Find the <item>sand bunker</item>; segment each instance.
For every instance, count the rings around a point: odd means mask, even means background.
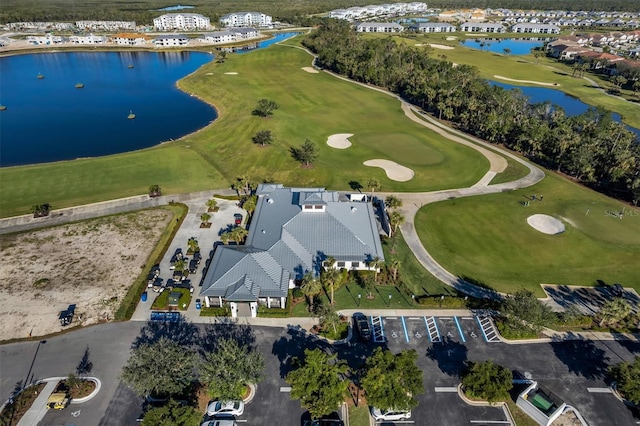
[[[236,72],[227,72],[223,74],[227,75],[238,75],[238,73]]]
[[[466,35],[468,36],[475,37],[482,36],[480,37],[485,37],[488,35],[484,33],[468,33]]]
[[[379,159],[375,159],[373,160],[368,160],[363,163],[366,166],[375,167],[379,167],[385,170],[388,178],[392,180],[397,181],[403,182],[411,180],[414,176],[414,171],[408,168],[389,160]]]
[[[530,226],[542,233],[553,235],[561,233],[565,231],[565,227],[563,223],[557,219],[551,216],[547,215],[540,214],[536,214],[528,217],[527,222]]]
[[[499,79],[513,82],[522,83],[526,83],[539,85],[546,86],[558,86],[558,84],[556,83],[543,82],[527,80],[519,80],[506,77],[498,75],[494,75],[493,77]]]
[[[209,72],[205,74],[209,76],[210,75],[214,75],[214,73],[213,72]]]
[[[457,37],[455,36],[447,36],[446,39],[448,41],[452,41],[457,39]]]
[[[311,74],[319,73],[319,71],[312,67],[302,67],[302,70],[306,71],[308,73],[313,73]]]
[[[333,148],[340,149],[346,149],[348,148],[353,144],[347,139],[354,134],[336,134],[328,136],[327,145]]]
[[[445,45],[429,43],[429,47],[430,46],[433,48],[444,50],[453,50],[454,48],[455,47]]]
[[[418,44],[414,44],[416,45],[414,46],[421,47],[425,45],[421,43],[417,43]]]

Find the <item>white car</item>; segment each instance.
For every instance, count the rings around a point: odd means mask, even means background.
[[[381,420],[386,421],[408,420],[411,416],[411,411],[386,410],[382,410],[378,408],[371,407],[371,414],[373,418],[377,421]]]
[[[210,416],[224,415],[239,416],[243,414],[244,410],[244,402],[238,400],[236,401],[214,401],[209,404],[207,408],[207,415]]]
[[[235,426],[239,425],[234,421],[236,420],[229,419],[227,420],[213,420],[204,422],[201,426]]]

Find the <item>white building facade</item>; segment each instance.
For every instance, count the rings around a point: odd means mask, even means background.
[[[88,34],[90,35],[74,35],[69,37],[69,42],[74,44],[87,45],[94,45],[105,44],[107,41],[107,36]]]
[[[257,12],[237,12],[227,14],[221,17],[220,20],[221,25],[225,27],[251,27],[268,28],[272,27],[272,17],[263,13]]]
[[[199,14],[187,13],[175,13],[171,14],[167,14],[154,18],[154,28],[161,31],[174,30],[205,30],[210,28],[210,18],[204,16]]]
[[[402,25],[395,23],[382,23],[368,22],[366,23],[361,23],[357,25],[356,30],[358,32],[367,32],[390,33],[396,33],[401,32],[405,29]]]
[[[87,20],[82,21],[76,21],[75,25],[78,29],[83,30],[90,30],[92,31],[103,30],[107,31],[112,30],[136,30],[136,25],[135,21],[105,21]]]

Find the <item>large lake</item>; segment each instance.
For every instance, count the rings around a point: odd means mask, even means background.
[[[542,103],[548,101],[563,108],[566,114],[570,116],[578,115],[587,111],[591,106],[559,90],[555,89],[539,87],[521,86],[516,86],[489,80],[490,84],[502,87],[506,89],[519,89],[523,94],[529,98],[530,103]],[[636,128],[627,125],[628,130],[634,132],[640,139],[640,130]],[[622,122],[621,115],[612,112],[612,116],[615,121]]]
[[[181,137],[205,126],[217,117],[215,108],[177,89],[176,81],[214,59],[212,54],[197,52],[58,52],[21,55],[0,58],[0,103],[8,108],[0,113],[0,167],[100,156],[136,150]],[[136,115],[135,119],[127,119],[131,110]],[[84,84],[84,88],[74,88],[78,82]],[[36,78],[41,73],[44,79]]]

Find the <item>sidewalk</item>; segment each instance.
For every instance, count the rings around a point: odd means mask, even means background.
[[[37,426],[39,422],[43,419],[47,411],[46,402],[55,389],[59,381],[57,379],[53,381],[49,381],[35,400],[29,410],[24,415],[18,423],[17,426]]]

